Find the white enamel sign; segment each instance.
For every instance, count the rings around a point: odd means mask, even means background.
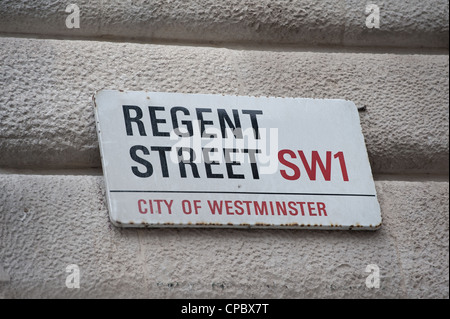
[[[114,225],[128,227],[272,227],[330,229],[378,229],[381,224],[381,214],[356,106],[351,101],[292,98],[255,97],[145,92],[132,92],[101,90],[94,95],[94,104],[110,218]]]

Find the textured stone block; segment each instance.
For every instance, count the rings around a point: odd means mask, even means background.
[[[306,45],[331,45],[448,48],[449,25],[448,12],[448,1],[443,0],[421,1],[406,1],[386,0],[378,3],[380,24],[379,28],[367,28],[366,23],[367,16],[366,9],[367,1],[357,0],[328,0],[324,1],[306,0],[285,1],[281,0],[225,0],[177,1],[155,0],[128,1],[80,0],[76,2],[80,10],[80,28],[67,28],[65,22],[69,14],[65,12],[68,2],[45,0],[31,2],[23,0],[3,0],[0,4],[0,32],[52,36],[101,38],[116,39],[137,39],[143,41],[166,40],[175,40],[203,42],[273,43],[280,44],[284,43]]]
[[[201,93],[347,99],[367,108],[360,113],[362,129],[365,137],[372,168],[375,173],[417,172],[424,173],[448,173],[449,88],[448,55],[430,55],[289,51],[245,51],[220,48],[83,41],[67,41],[0,38],[0,81],[2,85],[0,99],[0,167],[65,168],[101,167],[91,97],[95,91],[103,88],[191,93]]]
[[[110,224],[105,202],[102,176],[74,176],[0,175],[0,261],[10,281],[0,283],[0,295],[9,298],[55,298],[59,297],[102,298],[116,297],[151,298],[439,298],[449,297],[448,181],[437,182],[377,181],[376,185],[384,221],[382,228],[376,231],[241,230],[233,229],[119,229]],[[80,269],[80,289],[66,289],[66,266],[76,263]],[[365,284],[368,275],[365,271],[367,264],[376,264],[380,269],[380,288],[368,289]]]

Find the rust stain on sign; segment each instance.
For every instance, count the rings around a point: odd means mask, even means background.
[[[381,214],[359,120],[358,108],[351,101],[290,98],[236,96],[102,90],[95,93],[93,100],[111,222],[120,227],[208,227],[375,230],[381,226]]]

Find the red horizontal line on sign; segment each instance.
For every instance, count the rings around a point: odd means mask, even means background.
[[[266,192],[244,192],[222,191],[171,191],[149,190],[110,190],[111,193],[181,193],[204,194],[232,194],[255,195],[292,195],[325,196],[344,196],[367,197],[376,197],[376,195],[370,194],[347,194],[325,193],[288,193]]]

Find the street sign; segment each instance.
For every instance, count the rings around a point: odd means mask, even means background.
[[[102,90],[94,94],[94,105],[110,218],[113,224],[124,227],[225,227],[341,229],[378,229],[381,224],[381,214],[356,106],[351,101],[291,98],[234,96]]]

